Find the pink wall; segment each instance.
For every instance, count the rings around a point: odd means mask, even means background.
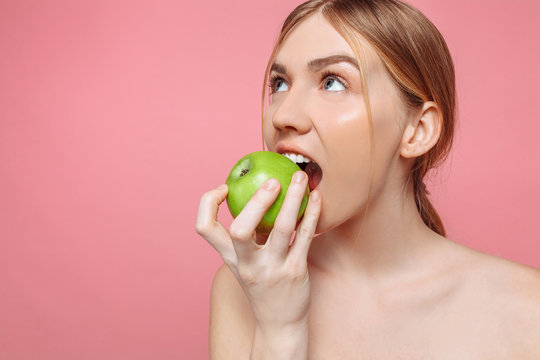
[[[0,2],[0,359],[207,359],[208,299],[212,276],[221,262],[216,252],[192,229],[199,200],[203,192],[224,182],[230,168],[242,154],[261,149],[259,116],[261,83],[265,64],[282,20],[300,1],[259,1],[245,0],[201,2],[191,1],[25,1]],[[428,183],[452,240],[518,262],[540,268],[540,228],[538,221],[540,170],[540,100],[538,86],[540,82],[539,1],[525,1],[413,0],[443,32],[454,55],[458,79],[460,122],[453,154],[437,178]],[[225,206],[219,215],[227,225],[232,221]]]

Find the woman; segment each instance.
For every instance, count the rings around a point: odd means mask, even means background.
[[[270,181],[261,187],[227,231],[216,219],[219,206],[227,197],[226,184],[202,196],[195,229],[222,255],[225,264],[218,270],[212,286],[210,324],[210,354],[215,359],[540,359],[540,271],[469,249],[445,238],[444,226],[428,199],[423,179],[429,169],[443,162],[451,146],[455,119],[455,86],[453,64],[444,39],[430,21],[411,6],[396,0],[313,0],[300,5],[287,17],[266,69],[265,80],[269,75],[270,103],[265,111],[263,89],[263,136],[269,151],[306,156],[318,165],[309,177],[302,171],[297,172],[271,234],[263,239],[254,229],[279,192],[279,183]],[[304,217],[294,233],[301,198],[308,183],[312,190]]]

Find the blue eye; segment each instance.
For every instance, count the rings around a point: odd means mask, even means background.
[[[286,84],[284,80],[279,76],[277,75],[273,75],[269,80],[268,85],[269,90],[270,88],[270,93],[273,94],[277,92],[282,92],[278,90],[281,84]]]
[[[343,80],[337,75],[329,71],[323,73],[321,79],[324,81],[323,86],[324,90],[328,90],[332,92],[344,91],[348,88],[345,81]],[[289,90],[288,85],[281,76],[277,75],[273,75],[269,80],[268,84],[271,94],[275,93]],[[285,89],[281,89],[281,85],[285,85]],[[335,86],[337,83],[337,88]]]
[[[280,92],[279,88],[280,86],[280,85],[284,84],[286,87],[287,88],[283,91],[287,91],[288,89],[288,87],[284,81],[280,79],[281,80],[277,80],[275,84],[275,92]]]
[[[325,81],[324,82],[324,88],[325,90],[336,91],[342,91],[347,90],[347,88],[341,81],[337,76],[331,73],[328,73],[323,76]],[[332,86],[336,84],[340,85],[336,88],[335,86]],[[330,89],[334,88],[334,90]]]

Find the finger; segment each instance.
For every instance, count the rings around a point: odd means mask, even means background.
[[[220,204],[226,199],[228,191],[228,185],[224,184],[219,187],[205,193],[201,198],[196,219],[195,228],[197,233],[207,240],[220,254],[226,263],[234,260],[235,254],[231,239],[227,230],[217,219],[217,215]]]
[[[275,222],[271,233],[266,245],[271,253],[283,259],[287,254],[290,241],[297,223],[298,215],[301,204],[306,191],[307,183],[307,174],[302,171],[297,171],[294,175],[288,188],[285,199]]]
[[[236,251],[238,258],[248,262],[260,247],[256,242],[256,229],[267,211],[276,199],[280,191],[280,184],[278,180],[274,179],[269,179],[258,189],[232,223],[229,230],[233,245]]]
[[[316,230],[321,208],[321,198],[318,190],[315,190],[310,193],[309,201],[302,220],[297,230],[295,239],[289,250],[288,260],[297,264],[304,263],[306,262],[309,249]]]

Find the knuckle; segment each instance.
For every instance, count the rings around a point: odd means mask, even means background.
[[[208,225],[207,223],[198,221],[195,224],[195,229],[198,234],[203,235],[207,233]]]
[[[305,226],[301,226],[299,230],[299,235],[303,237],[307,237],[307,238],[311,237],[313,232],[312,231],[311,227]]]
[[[293,282],[302,282],[306,280],[306,278],[307,272],[303,270],[302,266],[296,266],[290,273],[290,280]]]
[[[279,238],[287,237],[291,235],[292,235],[292,231],[289,230],[288,227],[281,225],[275,225],[272,231],[274,236],[281,237]]]
[[[300,266],[300,264],[302,260],[294,257],[289,257],[291,258],[287,258],[286,262],[284,264],[284,270],[286,274],[291,274],[297,271],[297,270]]]
[[[306,280],[306,275],[308,274],[300,272],[297,272],[293,274],[292,281],[296,283],[304,283]]]
[[[238,275],[240,279],[245,285],[252,286],[256,285],[258,283],[258,279],[256,275],[250,268],[244,267],[239,267],[238,270]]]
[[[289,280],[289,281],[296,282],[305,281],[308,274],[308,270],[307,263],[306,259],[294,258],[289,258],[286,263],[285,271]]]
[[[271,203],[273,198],[273,194],[268,192],[268,191],[261,189],[259,189],[254,195],[251,200],[256,206],[260,208],[264,208],[268,207]]]
[[[233,223],[230,228],[230,234],[232,238],[240,240],[245,240],[250,238],[252,233],[253,232],[249,229],[243,226],[234,225],[234,223]]]
[[[272,270],[268,269],[261,276],[261,280],[260,278],[259,282],[264,282],[266,285],[271,286],[276,286],[276,285],[287,281],[288,275],[287,273],[279,270],[280,269],[273,268]]]
[[[312,207],[308,207],[306,210],[306,214],[311,217],[317,217],[319,213],[319,210]]]
[[[295,283],[302,282],[305,280],[307,272],[304,270],[305,268],[302,264],[296,263],[292,263],[294,264],[289,264],[288,270],[286,272],[286,277],[289,282]]]
[[[201,203],[205,203],[211,200],[212,198],[212,194],[211,192],[208,192],[204,193],[201,197]]]
[[[320,211],[320,206],[314,205],[312,205],[308,203],[308,205],[306,208],[305,213],[308,215],[312,217],[317,217]]]

